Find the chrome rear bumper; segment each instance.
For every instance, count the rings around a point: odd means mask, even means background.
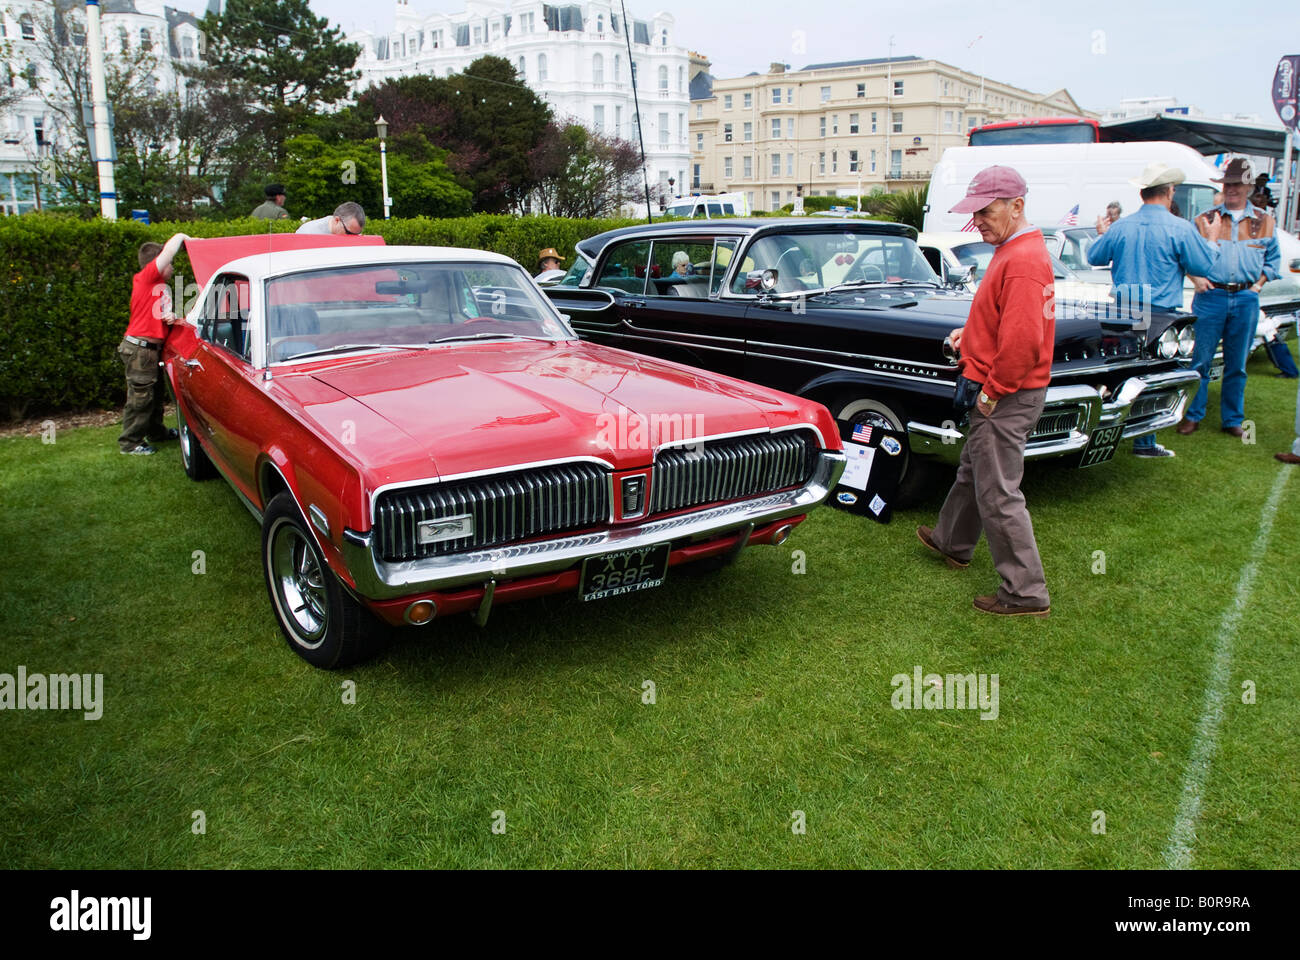
[[[1077,411],[1075,426],[1066,434],[1026,443],[1025,459],[1056,457],[1082,452],[1095,428],[1124,423],[1123,438],[1129,439],[1175,425],[1181,420],[1187,404],[1199,384],[1200,376],[1193,370],[1183,369],[1159,374],[1131,378],[1123,383],[1111,399],[1104,399],[1096,388],[1084,385],[1049,386],[1042,416]],[[955,462],[959,457],[966,438],[966,431],[959,429],[951,421],[941,427],[911,420],[907,425],[910,447],[916,453],[935,456]],[[1128,423],[1134,403],[1144,394],[1150,395],[1157,392],[1170,393],[1170,405],[1154,414]]]
[[[344,532],[342,552],[359,596],[376,600],[391,599],[418,593],[563,571],[586,558],[617,550],[646,547],[667,541],[707,539],[752,525],[757,526],[801,514],[823,502],[838,482],[847,462],[843,452],[822,450],[810,480],[801,488],[663,518],[566,537],[389,564],[376,557],[371,533]]]

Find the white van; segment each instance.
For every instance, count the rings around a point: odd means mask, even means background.
[[[1028,188],[1025,199],[1027,220],[1039,227],[1069,226],[1092,227],[1111,201],[1119,201],[1126,216],[1141,205],[1139,190],[1128,181],[1137,178],[1148,164],[1157,161],[1182,169],[1187,179],[1175,189],[1175,200],[1183,217],[1190,220],[1211,206],[1218,187],[1210,178],[1218,174],[1205,158],[1187,145],[1157,141],[1149,142],[1008,145],[947,148],[931,175],[925,222],[926,232],[961,231],[971,216],[947,212],[964,197],[969,183],[978,171],[993,165],[1011,166],[1025,178]]]
[[[713,218],[751,215],[746,194],[742,193],[725,193],[713,195],[696,195],[676,198],[669,203],[664,211],[664,215],[685,218]]]

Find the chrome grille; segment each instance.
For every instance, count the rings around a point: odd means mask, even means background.
[[[609,522],[610,510],[609,470],[592,463],[578,462],[491,475],[459,481],[386,491],[376,501],[374,524],[377,549],[382,559],[390,562],[436,556],[488,547]],[[418,543],[418,525],[424,521],[465,515],[473,516],[473,535],[453,540],[424,544]]]
[[[1054,437],[1068,436],[1072,430],[1076,430],[1085,411],[1080,407],[1073,407],[1063,410],[1056,410],[1048,411],[1041,415],[1030,435],[1029,441],[1042,440]]]
[[[655,514],[710,503],[760,495],[806,483],[814,469],[819,450],[816,437],[807,430],[705,441],[691,448],[663,450],[657,454],[653,470],[650,513]]]
[[[1149,394],[1141,394],[1131,406],[1128,421],[1130,422],[1155,416],[1171,410],[1176,404],[1181,394],[1177,392]]]

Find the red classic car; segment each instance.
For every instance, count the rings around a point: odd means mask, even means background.
[[[581,341],[517,263],[503,256],[466,249],[376,246],[373,238],[261,237],[190,240],[186,246],[203,294],[167,338],[163,363],[177,402],[183,466],[193,480],[221,472],[261,524],[263,569],[272,607],[291,649],[318,667],[338,667],[375,653],[392,625],[427,623],[436,617],[468,611],[484,623],[493,604],[568,590],[592,600],[661,585],[669,568],[687,562],[723,563],[749,544],[778,544],[834,486],[845,464],[836,425],[823,405],[726,377]]]

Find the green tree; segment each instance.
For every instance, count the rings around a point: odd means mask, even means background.
[[[361,46],[344,42],[341,29],[312,13],[306,0],[228,0],[221,14],[209,13],[201,23],[207,38],[205,57],[209,70],[227,82],[238,85],[246,93],[251,130],[261,137],[257,146],[272,169],[283,160],[285,141],[295,133],[314,112],[349,99],[350,85],[360,74],[354,68]]]
[[[382,217],[382,186],[378,139],[328,143],[315,135],[304,135],[288,140],[282,179],[291,200],[294,215],[317,217],[331,213],[340,203],[351,200],[361,203],[369,218]],[[388,141],[389,189],[394,201],[392,213],[394,217],[459,217],[470,212],[471,197],[468,191],[457,183],[446,163],[446,151],[433,146],[419,133],[408,133]]]
[[[636,147],[627,141],[600,136],[575,122],[562,128],[552,124],[531,156],[532,174],[537,183],[533,196],[539,213],[572,218],[589,218],[615,215],[625,203],[637,199],[641,187],[639,154]]]

